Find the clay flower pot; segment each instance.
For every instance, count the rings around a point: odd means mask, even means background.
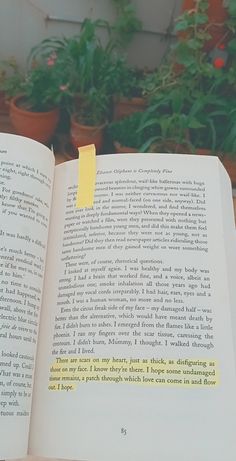
[[[97,154],[101,151],[103,143],[104,134],[104,130],[106,123],[98,126],[92,126],[84,125],[80,123],[76,120],[76,116],[71,116],[71,129],[70,131],[71,141],[76,151],[78,147],[80,147],[91,144],[95,144]]]
[[[146,106],[146,101],[144,98],[140,97],[126,98],[128,97],[122,97],[120,98],[114,98],[113,104],[114,108],[113,113],[113,120],[118,120],[128,116],[136,112],[141,112],[145,110]]]
[[[220,157],[220,159],[225,168],[227,172],[230,177],[232,185],[234,188],[236,185],[236,159],[231,157],[227,155],[223,155],[223,157]]]
[[[49,111],[45,112],[32,112],[20,107],[20,102],[25,98],[22,96],[15,96],[10,102],[10,111],[9,113],[11,122],[14,128],[16,133],[23,136],[31,138],[37,141],[45,144],[49,142],[53,135],[59,119],[59,109],[55,108]]]
[[[218,156],[226,170],[231,180],[232,186],[235,187],[236,185],[236,160],[235,158],[231,158],[230,155],[224,154],[218,154]],[[196,154],[201,155],[217,155],[210,150],[210,149],[196,149]]]
[[[204,148],[196,148],[196,154],[199,155],[209,155],[207,156],[213,155],[212,151],[210,149]]]
[[[0,114],[4,114],[5,115],[9,113],[9,102],[7,100],[6,95],[4,91],[0,91]]]

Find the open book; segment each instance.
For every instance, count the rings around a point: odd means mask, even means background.
[[[3,133],[0,138],[0,458],[18,458],[30,454],[48,457],[98,461],[174,461],[236,461],[236,430],[235,322],[236,302],[235,280],[236,270],[235,232],[230,181],[218,158],[189,155],[135,154],[98,156],[94,206],[90,209],[78,209],[75,204],[78,181],[78,160],[55,166],[53,154],[48,148],[32,140]]]

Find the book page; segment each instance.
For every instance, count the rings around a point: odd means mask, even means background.
[[[42,296],[44,271],[49,223],[50,208],[54,170],[54,157],[49,149],[30,139],[14,135],[0,134],[0,141],[0,458],[18,458],[27,455],[34,368],[40,311]]]
[[[220,173],[220,185],[222,193],[221,202],[223,220],[222,218],[223,226],[224,241],[226,258],[228,262],[226,270],[227,270],[228,290],[229,290],[230,304],[232,306],[231,313],[231,323],[232,333],[234,345],[234,352],[236,357],[236,308],[235,310],[236,302],[235,277],[236,269],[236,260],[235,256],[236,252],[236,229],[231,227],[229,220],[229,216],[235,216],[234,211],[233,201],[228,200],[224,200],[224,197],[231,194],[232,187],[231,186],[231,182],[225,180],[225,170],[221,168]]]
[[[30,437],[30,453],[39,455],[75,459],[98,460],[134,460],[154,459],[184,461],[235,460],[235,359],[232,335],[231,305],[232,300],[227,273],[234,270],[226,253],[227,242],[224,238],[224,232],[232,237],[234,226],[232,208],[224,213],[224,200],[232,200],[229,180],[218,159],[198,156],[138,154],[98,157],[95,201],[93,209],[76,209],[75,204],[77,188],[77,161],[56,167],[55,190],[52,213],[52,231],[50,236],[45,293],[43,304],[35,395]]]

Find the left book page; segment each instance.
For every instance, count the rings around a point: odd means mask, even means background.
[[[48,234],[55,160],[51,151],[46,147],[30,139],[19,136],[6,134],[0,134],[0,459],[24,457],[27,453],[34,370],[42,293]]]

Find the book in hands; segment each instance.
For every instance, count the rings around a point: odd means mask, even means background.
[[[57,166],[50,149],[32,140],[14,135],[1,134],[0,153],[0,459],[19,458],[29,454],[57,458],[103,461],[142,461],[146,459],[173,461],[236,461],[235,420],[235,235],[231,183],[218,158],[191,155],[161,154],[102,155],[97,157],[96,187],[93,208],[76,208],[78,181],[78,161],[74,160]]]

